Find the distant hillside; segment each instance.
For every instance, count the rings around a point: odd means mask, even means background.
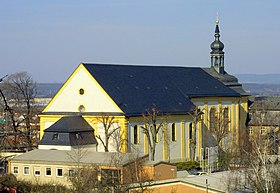
[[[52,98],[61,87],[63,85],[60,83],[38,83],[37,86],[37,97],[40,98]]]
[[[244,83],[248,83],[265,84],[280,84],[280,74],[238,74],[234,75],[239,79],[239,82]]]
[[[246,91],[252,95],[257,96],[280,96],[280,84],[263,84],[247,83],[243,83],[243,86]]]

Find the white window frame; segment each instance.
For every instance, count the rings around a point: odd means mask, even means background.
[[[253,133],[253,129],[251,128],[249,128],[249,135],[252,135]]]
[[[30,167],[28,166],[23,166],[23,175],[30,175]],[[28,173],[27,174],[25,169],[27,168],[28,170],[27,169]]]
[[[266,134],[266,129],[262,127],[261,126],[260,133],[262,135]]]
[[[63,168],[57,168],[56,169],[56,176],[59,177],[63,177],[63,172]],[[61,169],[62,173],[62,175],[58,175],[58,170],[60,170]]]
[[[68,172],[68,177],[74,177],[75,173],[75,170],[73,169],[69,169]]]
[[[34,176],[40,176],[41,174],[41,169],[39,168],[34,168]],[[39,173],[40,174],[36,174],[37,170]]]
[[[13,166],[13,174],[19,174],[19,166]],[[17,172],[15,172],[15,168],[17,168]]]
[[[45,167],[45,176],[51,177],[52,175],[52,168],[50,167]],[[49,175],[47,175],[47,169],[50,169],[51,174]]]

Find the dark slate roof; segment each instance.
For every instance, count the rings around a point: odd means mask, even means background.
[[[123,111],[128,116],[138,115],[148,109],[154,104],[160,112],[164,114],[184,114],[190,111],[194,106],[190,99],[190,98],[201,97],[209,97],[222,96],[226,97],[235,96],[240,96],[239,94],[211,76],[201,68],[185,67],[152,66],[123,65],[101,64],[91,64],[85,63],[84,66]]]
[[[67,117],[63,117],[51,126],[45,130],[44,131],[44,135],[42,139],[39,143],[39,145],[58,145],[69,146],[86,145],[97,144],[97,140],[94,136],[94,129],[85,121],[83,117],[79,116],[69,116]]]
[[[208,68],[203,68],[203,70],[204,70],[212,76],[219,80],[220,81],[227,85],[241,85],[238,83],[238,79],[235,76],[231,75],[226,72],[223,74],[217,72],[214,68],[215,67],[212,67]]]
[[[45,132],[56,132],[65,133],[74,132],[89,131],[93,131],[93,129],[88,123],[82,116],[65,116],[60,119],[44,131]]]
[[[245,96],[249,96],[249,94],[244,90],[242,86],[238,81],[238,80],[235,76],[228,74],[225,70],[224,74],[219,73],[213,68],[215,67],[212,67],[208,68],[203,68],[204,72],[205,71],[212,76],[218,80],[222,82],[227,86],[240,94],[240,95]]]

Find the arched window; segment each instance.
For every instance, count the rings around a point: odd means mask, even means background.
[[[189,126],[189,139],[192,139],[192,131],[193,127],[192,129],[192,123],[190,123]]]
[[[224,109],[223,115],[224,121],[224,128],[227,129],[228,129],[229,121],[229,111],[227,107]]]
[[[134,127],[134,141],[133,139],[134,144],[138,144],[139,143],[138,136],[138,127],[136,124]]]
[[[211,108],[210,111],[210,129],[214,129],[215,125],[215,115],[216,111],[215,113],[215,108]]]
[[[176,127],[175,123],[172,123],[171,132],[171,137],[172,141],[176,141]]]

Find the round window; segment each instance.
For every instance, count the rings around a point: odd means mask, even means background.
[[[84,112],[85,111],[85,107],[82,105],[80,105],[79,108],[79,112]]]
[[[79,91],[79,94],[82,95],[84,94],[84,89],[81,88]]]

